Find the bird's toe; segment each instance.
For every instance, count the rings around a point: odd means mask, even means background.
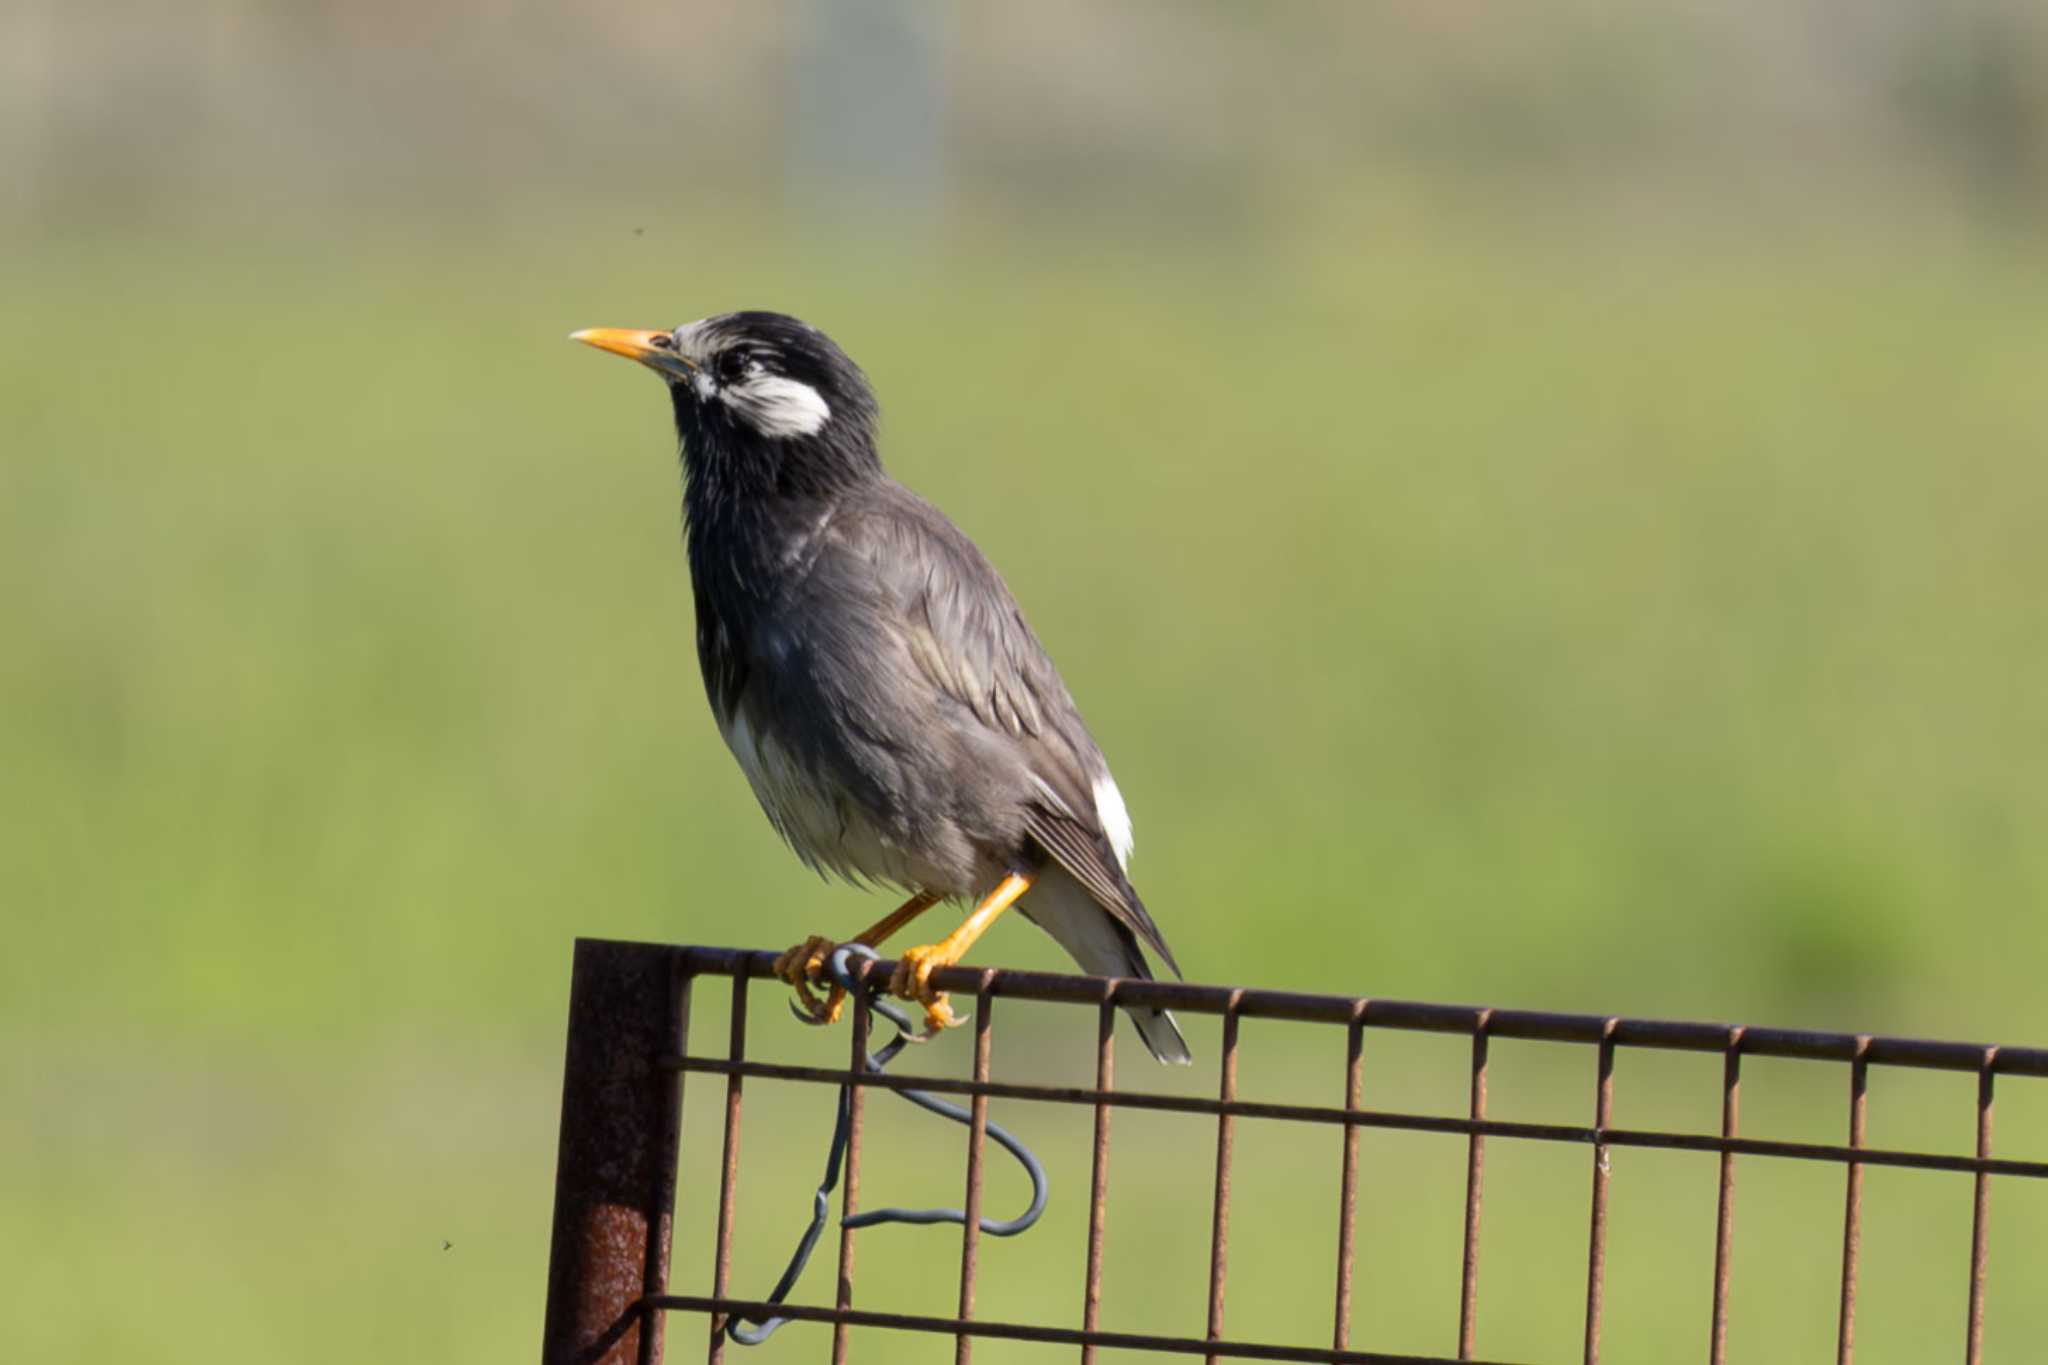
[[[953,1012],[947,993],[937,993],[924,1003],[927,1034],[933,1034],[956,1027],[965,1021]]]
[[[889,989],[891,993],[905,999],[929,1003],[934,994],[929,987],[929,975],[938,966],[945,963],[938,945],[923,945],[905,949],[891,974]]]
[[[900,998],[917,1002],[924,1005],[928,1032],[935,1032],[954,1027],[963,1021],[952,1011],[947,994],[933,989],[930,984],[931,973],[939,967],[953,964],[941,945],[925,945],[906,949],[891,974],[888,991]]]
[[[843,989],[835,985],[827,996],[819,996],[811,984],[823,977],[827,960],[838,945],[826,937],[813,935],[778,956],[773,967],[774,976],[794,989],[802,1011],[813,1023],[828,1024],[836,1022],[840,1016],[845,994]]]
[[[826,961],[837,946],[833,941],[822,936],[813,935],[779,955],[773,966],[773,974],[785,983],[794,987],[801,987],[822,977]]]

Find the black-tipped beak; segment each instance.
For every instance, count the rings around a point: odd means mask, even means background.
[[[611,353],[633,359],[673,380],[688,380],[695,368],[676,351],[673,337],[669,332],[601,327],[581,330],[571,334],[571,339]]]

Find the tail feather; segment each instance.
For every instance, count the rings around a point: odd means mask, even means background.
[[[1165,1064],[1186,1065],[1191,1063],[1192,1056],[1172,1014],[1168,1011],[1147,1008],[1127,1011],[1140,1036],[1155,1059]]]
[[[1102,908],[1077,880],[1057,866],[1048,868],[1018,905],[1020,910],[1049,933],[1086,972],[1103,976],[1150,979],[1154,976],[1132,931]],[[1166,1064],[1188,1064],[1193,1059],[1171,1012],[1147,1006],[1125,1010],[1154,1059]]]

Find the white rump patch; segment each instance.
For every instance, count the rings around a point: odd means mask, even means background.
[[[1135,841],[1131,819],[1119,789],[1113,778],[1106,772],[1095,780],[1092,791],[1098,819],[1118,860],[1119,867],[1127,872],[1129,858]]]

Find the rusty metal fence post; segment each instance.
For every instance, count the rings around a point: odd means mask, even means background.
[[[579,939],[575,945],[565,1062],[555,1201],[542,1352],[543,1365],[660,1365],[663,1314],[643,1310],[642,1299],[666,1289],[678,1157],[681,1076],[674,1061],[686,1053],[689,981],[674,950],[650,945]]]

